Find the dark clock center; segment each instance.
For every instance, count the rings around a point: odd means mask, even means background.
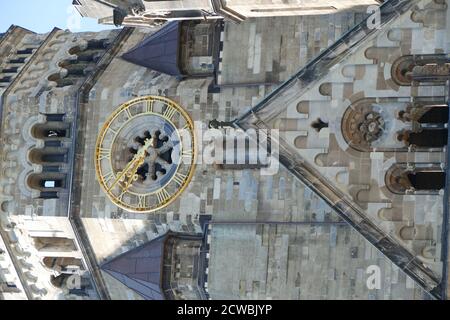
[[[140,180],[145,181],[148,179],[155,181],[162,178],[167,172],[165,166],[173,164],[172,155],[173,148],[169,141],[169,137],[163,135],[159,129],[152,134],[150,131],[146,131],[141,135],[136,136],[134,140],[136,143],[136,147],[129,148],[130,155],[129,162],[135,154],[137,154],[140,147],[144,146],[148,139],[154,139],[152,144],[146,151],[145,163],[139,167],[137,171],[137,174]]]

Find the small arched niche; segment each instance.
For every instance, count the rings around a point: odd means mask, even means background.
[[[297,112],[301,114],[309,114],[310,105],[308,101],[301,101],[297,104],[296,108]]]
[[[29,151],[29,159],[31,163],[42,165],[63,164],[67,162],[67,150],[59,148],[49,148],[39,149],[35,148]]]
[[[63,272],[69,267],[78,267],[83,270],[84,269],[83,265],[82,260],[77,258],[71,257],[44,257],[43,260],[43,264],[49,269],[61,272]]]
[[[438,194],[441,189],[445,188],[446,174],[439,166],[424,166],[409,168],[404,164],[396,164],[389,169],[386,173],[385,178],[386,187],[393,193],[398,194]]]
[[[36,249],[41,252],[72,252],[78,250],[75,242],[73,239],[61,237],[33,237],[34,244]]]
[[[421,80],[421,75],[426,76],[430,76],[430,70],[440,70],[440,68],[435,68],[436,66],[441,65],[448,63],[448,59],[446,55],[440,54],[432,54],[428,55],[408,55],[402,56],[395,61],[392,66],[391,71],[391,77],[393,81],[397,84],[401,86],[411,86],[413,81],[422,82],[420,81],[430,82],[429,77],[425,77],[428,79]],[[421,69],[426,66],[434,66],[431,68],[426,67],[424,70]],[[423,71],[427,71],[427,74],[423,74]]]
[[[37,124],[32,127],[31,132],[32,136],[37,139],[49,140],[70,138],[70,124],[62,122],[47,122],[42,124]]]
[[[400,229],[399,234],[402,240],[408,241],[417,240],[431,240],[433,239],[432,228],[425,225],[418,225],[416,226],[405,226]]]
[[[43,173],[39,174],[32,174],[28,177],[27,182],[28,186],[33,189],[41,191],[54,191],[56,192],[66,187],[66,175],[62,173]]]
[[[303,135],[300,135],[295,138],[294,143],[295,147],[301,149],[305,149],[307,146],[308,137]]]

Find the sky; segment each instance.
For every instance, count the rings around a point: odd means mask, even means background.
[[[62,29],[69,29],[74,32],[93,31],[98,31],[112,28],[111,26],[99,25],[96,19],[82,18],[72,6],[72,0],[13,0],[9,1],[5,0],[0,0],[0,33],[4,32],[13,24],[23,27],[38,33],[46,33],[50,31],[55,27]]]

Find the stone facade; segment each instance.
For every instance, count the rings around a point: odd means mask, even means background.
[[[244,127],[276,128],[281,131],[279,142],[284,163],[310,183],[323,198],[334,205],[337,210],[410,275],[440,296],[445,295],[446,279],[441,282],[447,254],[446,250],[445,185],[447,160],[448,82],[434,66],[447,66],[446,54],[450,51],[446,23],[449,10],[446,1],[404,1],[391,6],[388,2],[383,8],[387,12],[399,14],[399,18],[387,16],[381,28],[370,32],[362,25],[323,53],[321,59],[313,62],[255,107],[253,113],[243,117],[240,125]],[[432,111],[441,114],[435,119],[429,116]]]
[[[3,79],[7,78],[2,89],[2,118],[1,134],[2,146],[1,177],[1,196],[2,202],[0,219],[3,239],[10,250],[12,261],[17,270],[27,297],[45,299],[66,297],[97,296],[90,282],[86,263],[69,217],[69,209],[73,155],[73,138],[76,118],[75,107],[79,88],[90,73],[94,72],[96,62],[104,54],[107,43],[117,37],[117,31],[94,34],[90,33],[74,35],[58,29],[44,35],[39,35],[13,25],[1,41],[1,62]],[[74,274],[80,276],[81,290],[61,290],[50,281],[65,281]],[[73,258],[76,262],[73,269],[66,265],[44,264],[45,258]]]
[[[0,65],[3,73],[2,102],[0,181],[1,238],[0,247],[0,283],[11,289],[3,297],[54,299],[82,298],[141,299],[140,295],[101,269],[101,265],[170,231],[204,236],[203,249],[208,252],[201,260],[204,290],[211,299],[425,299],[442,296],[436,288],[442,281],[446,264],[442,241],[444,196],[441,190],[419,194],[397,179],[404,188],[394,194],[383,179],[393,165],[399,164],[400,177],[414,165],[434,163],[431,172],[442,171],[440,164],[446,161],[446,148],[415,149],[398,140],[396,134],[405,129],[412,131],[423,116],[414,111],[424,101],[429,108],[446,103],[445,81],[423,85],[419,77],[446,71],[413,68],[399,57],[449,53],[445,25],[434,21],[448,21],[447,1],[413,0],[403,2],[395,18],[387,15],[381,29],[360,34],[357,26],[342,41],[341,36],[365,18],[361,14],[347,11],[328,15],[250,18],[239,24],[224,20],[219,37],[213,37],[219,49],[214,75],[182,78],[171,76],[125,61],[121,57],[156,29],[125,29],[95,33],[72,33],[56,29],[46,35],[38,35],[18,27],[12,27],[0,40]],[[94,160],[96,139],[106,119],[124,102],[145,95],[165,96],[177,102],[189,113],[198,129],[206,129],[213,119],[245,127],[280,129],[280,159],[283,165],[272,175],[263,175],[258,168],[198,164],[194,176],[187,189],[170,205],[152,214],[131,213],[115,206],[103,192],[96,178]],[[380,288],[370,289],[367,285],[367,271],[373,265],[381,271]],[[72,274],[80,275],[81,289],[68,289]],[[323,176],[312,176],[297,163],[310,165]],[[316,186],[323,181],[343,198]],[[380,245],[390,241],[398,246],[391,251]],[[401,263],[406,251],[410,254],[407,267]],[[425,270],[423,278],[418,277],[417,270]],[[346,208],[358,208],[358,216]],[[391,73],[392,67],[397,65],[400,71]],[[397,83],[411,80],[406,86]]]
[[[315,15],[333,14],[345,10],[355,10],[364,11],[370,5],[378,5],[383,1],[373,0],[347,0],[321,1],[314,0],[294,1],[266,1],[256,0],[252,1],[242,0],[188,0],[173,1],[121,0],[98,1],[92,0],[76,0],[74,5],[81,15],[99,19],[99,23],[133,26],[147,26],[169,20],[204,19],[216,19],[225,18],[237,22],[243,21],[248,18],[259,17]]]

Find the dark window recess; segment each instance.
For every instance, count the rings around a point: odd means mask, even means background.
[[[0,79],[0,83],[9,83],[11,81],[11,77],[4,77]]]
[[[70,294],[74,294],[78,296],[88,296],[88,295],[85,291],[84,289],[70,289],[69,292]]]
[[[61,147],[62,145],[61,141],[56,140],[52,140],[50,141],[45,141],[45,147]]]
[[[429,129],[425,129],[417,133],[413,132],[409,134],[408,142],[419,147],[441,148],[447,145],[448,135],[448,129],[439,129],[435,130]]]
[[[117,27],[121,26],[124,20],[127,15],[126,11],[123,11],[125,10],[119,8],[115,8],[113,11],[113,22],[116,27]]]
[[[50,138],[65,137],[66,137],[66,130],[57,129],[51,130],[52,129],[45,131],[45,136]]]
[[[86,73],[85,72],[86,65],[79,65],[75,64],[73,65],[69,65],[65,67],[67,69],[68,73],[68,75],[81,76],[82,76]]]
[[[45,199],[57,199],[58,197],[58,196],[57,192],[41,192],[40,194],[40,198]]]
[[[19,50],[18,49],[17,54],[31,54],[33,52],[33,48],[26,48],[28,49]]]
[[[73,85],[75,82],[73,78],[66,78],[64,79],[58,80],[57,82],[57,86],[58,88],[68,86]]]
[[[4,69],[3,68],[2,73],[17,73],[18,69],[18,67],[13,67],[11,68]]]
[[[412,186],[417,190],[442,190],[445,186],[446,175],[445,172],[439,171],[422,171],[420,172],[412,173],[408,174],[408,178]]]
[[[61,171],[60,170],[59,166],[43,166],[43,172],[48,173],[53,172],[51,173],[57,172]]]
[[[48,122],[54,121],[55,122],[62,122],[63,120],[65,115],[63,114],[46,114],[46,118]]]
[[[65,154],[46,154],[42,156],[42,161],[44,162],[48,162],[53,163],[51,162],[58,163],[65,162]]]
[[[427,123],[434,124],[447,123],[449,119],[449,111],[448,107],[432,107],[426,113],[422,115],[418,121],[420,123]]]
[[[12,59],[8,62],[11,63],[15,64],[18,63],[23,63],[25,62],[25,58],[23,56],[22,58]]]
[[[101,56],[97,53],[99,52],[94,50],[90,50],[88,51],[82,52],[78,54],[77,61],[78,62],[90,62],[98,60],[98,58]]]
[[[102,39],[104,40],[89,40],[88,43],[87,49],[106,49],[108,46],[108,40],[106,39]]]
[[[63,186],[63,181],[61,180],[41,180],[39,184],[40,184],[41,187],[51,189],[58,188],[62,188]]]

